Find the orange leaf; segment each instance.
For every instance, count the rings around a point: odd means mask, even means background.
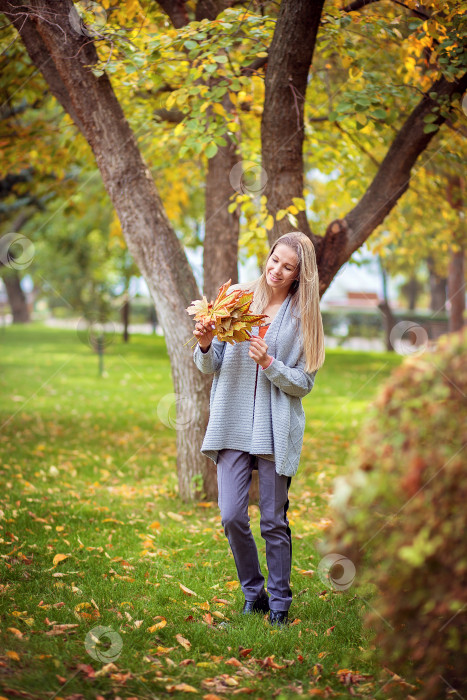
[[[155,619],[159,619],[160,621],[148,628],[147,632],[151,633],[166,626],[167,622],[166,618],[161,616],[156,616]]]

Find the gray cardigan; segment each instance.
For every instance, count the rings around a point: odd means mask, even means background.
[[[270,324],[264,339],[268,346],[268,353],[275,358],[269,367],[263,370],[249,355],[249,342],[245,341],[232,345],[215,337],[209,349],[205,354],[197,343],[193,353],[194,362],[203,373],[214,373],[210,399],[210,417],[202,445],[201,452],[217,463],[218,451],[222,449],[238,449],[275,461],[275,469],[278,474],[294,476],[298,469],[305,427],[305,417],[301,399],[312,390],[317,370],[310,373],[304,371],[305,359],[300,330],[300,320],[292,317],[290,292]],[[252,333],[257,334],[259,328],[255,327]]]

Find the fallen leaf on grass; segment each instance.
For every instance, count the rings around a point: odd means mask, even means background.
[[[243,665],[239,660],[234,657],[231,657],[229,660],[225,661],[225,664],[234,666],[239,667],[243,667]]]
[[[118,667],[113,663],[107,663],[109,664],[105,664],[102,668],[95,672],[95,677],[97,678],[98,677],[105,676],[113,672],[114,672],[118,671]]]
[[[257,659],[257,661],[261,666],[276,669],[282,669],[286,667],[285,665],[281,665],[277,664],[274,660],[274,659],[275,654],[270,656],[266,657],[263,659]]]
[[[177,642],[187,650],[189,650],[191,646],[191,643],[185,638],[181,635],[177,633],[176,638]]]
[[[329,636],[334,629],[335,629],[336,625],[333,625],[333,626],[327,629],[326,631],[326,635]]]
[[[76,668],[80,671],[88,678],[93,679],[95,676],[95,670],[91,665],[87,664],[78,664]]]
[[[249,655],[253,649],[251,648],[245,648],[239,647],[239,650],[240,656],[245,657]]]
[[[171,693],[179,691],[180,692],[191,692],[198,693],[199,691],[195,688],[192,686],[185,683],[179,683],[181,684],[171,685],[166,685],[166,690]]]
[[[63,561],[70,557],[70,555],[59,553],[61,554],[56,554],[53,559],[53,564],[54,568],[59,562]]]
[[[188,595],[191,596],[197,596],[197,594],[193,591],[185,586],[183,584],[179,583],[179,586],[182,591],[183,592]]]
[[[238,681],[233,677],[226,674],[222,674],[216,677],[205,679],[201,682],[201,685],[208,690],[214,690],[218,692],[225,692],[229,689],[235,687],[239,685]]]
[[[162,616],[157,616],[153,619],[159,619],[160,621],[148,628],[147,632],[151,633],[166,626],[167,622],[166,618]]]
[[[219,598],[216,596],[215,595],[212,599],[213,602],[219,603],[225,605],[229,605],[231,604],[230,601],[220,598]]]
[[[167,513],[168,517],[169,517],[174,520],[179,522],[183,522],[184,520],[183,516],[180,515],[180,514],[168,511]]]
[[[372,680],[373,676],[369,674],[363,674],[355,673],[349,669],[341,669],[336,672],[340,682],[347,686],[349,686],[365,681]]]
[[[76,628],[80,626],[77,624],[62,624],[58,625],[53,623],[52,630],[45,631],[45,635],[51,636],[68,633],[66,632],[71,631]]]
[[[6,654],[7,657],[11,659],[16,661],[20,661],[20,658],[16,651],[7,651]]]
[[[233,693],[234,695],[241,694],[251,694],[257,692],[256,689],[252,688],[245,687],[241,687],[234,690]]]
[[[226,582],[225,587],[229,590],[234,590],[238,588],[239,586],[240,585],[238,580],[234,580]]]
[[[177,647],[171,647],[157,646],[154,652],[158,655],[169,653],[175,649]],[[154,651],[151,648],[150,653]]]

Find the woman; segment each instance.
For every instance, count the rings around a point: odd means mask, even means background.
[[[231,345],[214,337],[212,328],[196,322],[194,333],[198,340],[193,356],[197,367],[204,373],[214,373],[210,399],[210,416],[201,451],[217,464],[218,500],[224,530],[232,550],[245,601],[242,613],[268,612],[270,624],[287,624],[292,597],[290,586],[292,543],[287,513],[289,489],[292,477],[297,471],[303,441],[305,418],[301,400],[313,387],[315,376],[325,357],[323,328],[319,305],[318,275],[313,244],[305,234],[296,232],[281,236],[270,249],[262,275],[252,283],[234,285],[230,288],[254,291],[251,312],[267,314],[269,322],[247,341]],[[265,540],[268,571],[267,594],[259,564],[256,544],[250,529],[248,513],[249,490],[253,469],[258,469],[262,536]]]

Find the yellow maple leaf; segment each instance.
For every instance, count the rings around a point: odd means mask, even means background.
[[[186,310],[189,314],[194,315],[194,320],[199,321],[206,326],[211,326],[214,334],[219,340],[228,342],[232,344],[246,340],[250,337],[250,332],[253,326],[262,326],[267,315],[263,314],[251,314],[250,307],[253,297],[253,293],[249,293],[242,290],[235,290],[227,295],[227,291],[231,285],[231,278],[219,288],[218,295],[214,301],[208,302],[206,296],[199,300],[194,300]]]

